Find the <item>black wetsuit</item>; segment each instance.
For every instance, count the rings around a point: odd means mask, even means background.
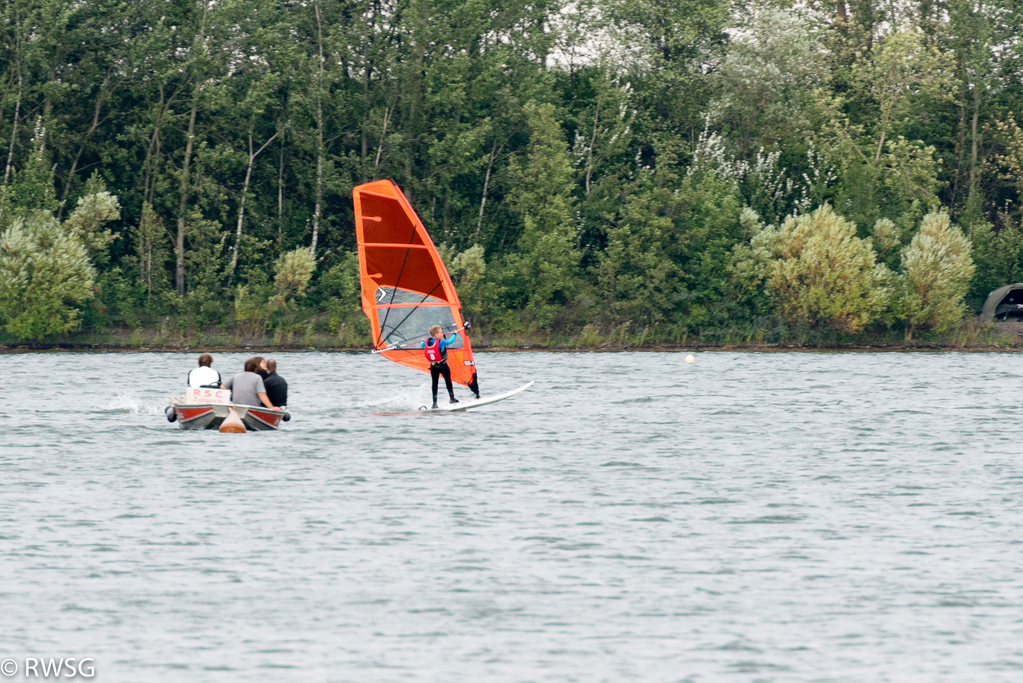
[[[439,376],[443,375],[445,380],[446,387],[452,402],[456,402],[451,377],[451,370],[447,363],[447,346],[454,342],[457,332],[452,334],[449,339],[436,340],[441,357],[440,361],[431,363],[430,369],[432,384],[432,390],[433,404],[436,405],[437,401],[438,380]],[[424,340],[421,345],[425,348],[427,342],[433,340]]]
[[[432,393],[434,405],[437,401],[438,381],[440,374],[444,376],[446,387],[452,401],[455,401],[451,376],[451,371],[445,359],[445,360],[438,363],[432,363],[430,368],[432,383]]]

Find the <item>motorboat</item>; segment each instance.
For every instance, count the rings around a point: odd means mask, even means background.
[[[231,392],[225,389],[205,388],[193,388],[189,387],[184,396],[174,396],[168,397],[169,404],[166,410],[166,416],[169,421],[178,423],[182,429],[196,430],[209,429],[221,429],[227,419],[230,422],[232,411],[248,431],[260,431],[277,430],[282,422],[290,421],[290,414],[284,409],[277,411],[261,406],[255,406],[231,403]]]

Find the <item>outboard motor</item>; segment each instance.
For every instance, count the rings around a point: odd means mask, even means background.
[[[172,423],[176,421],[177,419],[176,409],[172,406],[168,406],[165,410],[165,414],[168,421]]]

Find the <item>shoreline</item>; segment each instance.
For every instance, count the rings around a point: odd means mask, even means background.
[[[512,353],[536,351],[554,353],[684,352],[771,352],[775,353],[798,352],[955,352],[982,353],[1005,352],[1023,352],[1023,341],[1017,344],[964,344],[948,342],[910,341],[903,343],[885,343],[867,344],[857,343],[821,345],[773,344],[713,344],[699,343],[683,345],[656,344],[634,345],[611,344],[587,346],[566,344],[474,345],[474,352]],[[371,351],[368,346],[324,346],[289,344],[241,344],[237,345],[199,344],[170,344],[142,346],[102,343],[54,342],[35,342],[16,344],[8,343],[0,344],[0,355],[27,353],[194,353],[204,351],[226,353],[247,352],[307,352],[358,353]]]
[[[941,334],[925,334],[920,338],[906,341],[900,332],[893,330],[846,335],[808,330],[796,330],[770,334],[765,330],[712,330],[668,341],[652,342],[646,330],[638,334],[623,334],[615,329],[606,335],[589,325],[574,334],[509,332],[487,333],[480,331],[473,335],[473,349],[478,352],[626,352],[740,351],[761,352],[855,351],[859,352],[902,351],[1023,352],[1023,321],[985,323],[971,317],[957,328]],[[372,344],[367,333],[344,327],[341,334],[307,332],[303,334],[251,334],[237,328],[169,331],[162,328],[115,328],[102,333],[86,332],[48,341],[25,341],[0,337],[0,354],[68,352],[117,353],[121,352],[192,353],[201,351],[218,352],[296,352],[317,351],[341,353],[369,352]]]

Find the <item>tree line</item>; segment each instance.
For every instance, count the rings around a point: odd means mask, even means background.
[[[1023,279],[1023,51],[1020,1],[917,0],[899,4],[854,0],[803,3],[700,0],[300,0],[191,0],[85,3],[68,0],[4,0],[0,60],[0,324],[9,338],[39,339],[116,327],[236,328],[253,335],[319,332],[357,341],[366,330],[359,312],[351,187],[385,176],[399,183],[440,247],[471,319],[484,330],[530,333],[586,329],[668,341],[724,329],[768,330],[799,327],[849,333],[896,328],[907,335],[953,329],[994,287]]]

